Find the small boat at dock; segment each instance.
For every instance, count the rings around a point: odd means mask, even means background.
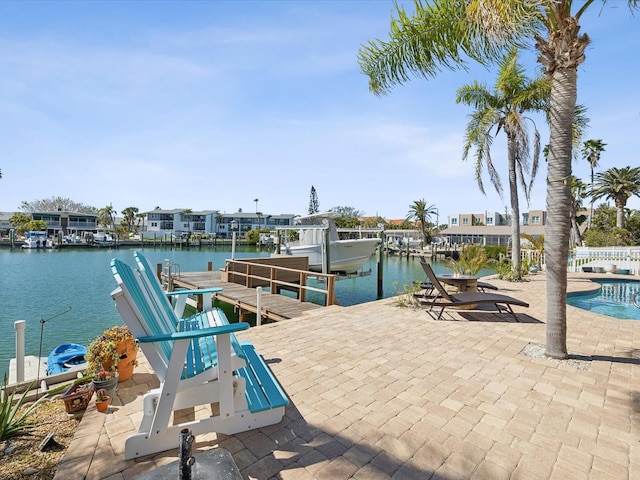
[[[87,351],[87,347],[78,344],[70,343],[65,343],[54,348],[47,358],[47,375],[53,375],[71,370],[81,370],[87,367],[87,363],[85,357]]]

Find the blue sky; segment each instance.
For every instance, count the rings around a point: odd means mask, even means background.
[[[306,214],[312,184],[316,189],[321,210],[343,205],[389,219],[405,217],[413,200],[424,199],[438,208],[440,224],[451,214],[464,212],[505,211],[509,194],[500,199],[485,177],[486,196],[477,191],[472,162],[462,162],[462,145],[469,107],[455,103],[456,88],[478,79],[492,86],[496,73],[473,65],[468,71],[444,72],[433,80],[416,79],[380,98],[372,94],[357,62],[358,49],[370,39],[387,39],[393,1],[225,1],[11,2],[0,2],[0,160],[0,211],[16,211],[22,202],[59,196],[99,208],[111,203],[118,212],[131,205],[145,211],[155,208],[217,209],[223,212],[256,211],[255,198],[260,212]],[[597,1],[580,25],[593,41],[586,51],[586,61],[579,69],[579,102],[587,106],[591,126],[585,137],[607,142],[600,169],[639,165],[640,92],[636,87],[640,69],[640,18],[634,18],[622,0],[611,0],[601,12]],[[536,179],[530,209],[545,209],[545,166]],[[504,136],[495,140],[494,161],[505,171]],[[588,182],[589,166],[582,158],[574,163],[574,174]],[[530,76],[537,74],[534,52],[523,56]],[[549,131],[539,117],[536,121],[546,144]],[[627,206],[639,209],[640,201],[634,197]],[[521,211],[529,209],[521,199]]]

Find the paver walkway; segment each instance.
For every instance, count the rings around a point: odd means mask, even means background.
[[[530,302],[530,309],[515,309],[523,323],[513,323],[511,316],[485,312],[459,312],[446,315],[447,320],[434,321],[424,310],[399,307],[393,298],[346,308],[332,307],[288,321],[250,329],[246,334],[269,364],[292,401],[281,424],[228,437],[214,434],[198,436],[195,449],[204,450],[221,446],[231,451],[245,479],[468,479],[640,479],[640,451],[638,421],[640,413],[640,322],[612,319],[568,306],[568,347],[579,359],[568,364],[522,354],[527,345],[545,343],[545,274],[538,274],[520,285],[492,280],[502,292]],[[130,479],[177,459],[177,450],[132,461],[124,461],[124,441],[140,419],[141,396],[155,381],[144,363],[137,367],[134,379],[119,385],[120,404],[105,416],[89,406],[55,479]],[[570,290],[590,288],[584,279],[576,275],[570,283]]]

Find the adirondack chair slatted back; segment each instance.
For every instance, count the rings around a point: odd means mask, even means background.
[[[112,264],[114,275],[118,275],[144,321],[146,335],[151,336],[195,329],[202,327],[197,319],[192,319],[181,321],[176,318],[171,309],[167,310],[158,305],[158,297],[152,293],[142,274],[135,271],[125,263],[117,259],[113,259]],[[215,350],[215,340],[210,337],[204,337],[196,341],[192,341],[188,350],[185,366],[181,378],[188,378],[217,365],[217,354],[212,354]],[[167,366],[173,349],[173,341],[159,342],[155,349],[159,348],[162,353],[162,362]],[[173,318],[167,321],[170,312]]]
[[[125,263],[118,259],[112,259],[111,264],[112,273],[125,294],[129,296],[129,300],[130,307],[137,309],[133,313],[145,321],[134,324],[127,324],[135,336],[151,336],[166,333],[164,329],[157,322],[159,317],[156,309],[140,279],[136,273]],[[173,346],[173,342],[159,342],[157,347],[160,359],[164,365],[164,370],[167,367]]]
[[[141,279],[149,294],[157,305],[158,313],[164,320],[168,329],[174,328],[178,331],[192,330],[212,326],[229,324],[229,322],[219,308],[213,308],[189,318],[188,322],[177,317],[173,308],[164,291],[160,282],[154,273],[147,259],[140,252],[134,251],[134,257],[138,265]],[[210,337],[198,338],[197,357],[193,358],[196,367],[211,368],[217,364],[217,352],[214,339]],[[245,354],[236,337],[232,335],[231,340],[234,353],[243,359]]]
[[[432,284],[438,291],[441,296],[446,300],[452,303],[456,300],[448,293],[442,284],[437,278],[430,264],[426,263],[422,265],[424,270]]]
[[[163,320],[168,324],[173,323],[174,327],[177,325],[178,320],[175,315],[173,308],[164,291],[158,279],[155,275],[148,261],[143,255],[136,251],[134,251],[134,257],[138,265],[138,269],[147,289],[149,290],[149,294],[155,297],[155,303],[158,309],[158,314],[162,316]]]

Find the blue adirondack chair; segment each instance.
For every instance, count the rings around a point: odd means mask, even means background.
[[[146,274],[117,259],[112,259],[111,269],[118,286],[111,294],[120,315],[138,341],[145,356],[160,382],[160,387],[145,394],[143,402],[143,416],[138,432],[125,441],[125,458],[129,459],[178,447],[180,430],[188,427],[194,435],[217,432],[229,435],[281,422],[288,399],[264,361],[250,342],[239,342],[234,333],[250,328],[246,323],[215,325],[214,315],[225,315],[216,308],[182,319],[177,317],[163,293],[157,291]],[[209,407],[212,403],[217,404],[217,411],[211,411],[211,415],[195,421],[169,425],[172,413],[180,409],[201,406]]]

